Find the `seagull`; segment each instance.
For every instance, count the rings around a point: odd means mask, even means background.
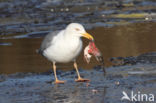
[[[93,36],[92,36],[88,33],[86,31],[82,25],[78,23],[71,23],[67,25],[67,27],[63,30],[62,30],[55,32],[51,32],[47,35],[46,35],[41,44],[40,48],[38,49],[38,53],[45,57],[46,58],[53,63],[53,69],[55,78],[55,82],[56,84],[61,83],[65,83],[65,81],[60,80],[57,78],[56,69],[56,63],[64,63],[73,62],[74,67],[76,70],[78,77],[79,78],[74,81],[79,82],[87,82],[91,80],[87,79],[81,78],[76,61],[76,59],[80,53],[82,49],[83,43],[81,39],[81,37],[84,37],[92,41],[94,40]]]

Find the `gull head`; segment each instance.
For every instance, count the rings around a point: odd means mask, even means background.
[[[66,28],[66,33],[69,35],[80,37],[84,37],[88,39],[93,41],[95,39],[92,37],[93,36],[86,32],[86,31],[82,25],[78,23],[70,23]]]

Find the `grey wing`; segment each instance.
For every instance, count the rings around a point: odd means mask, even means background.
[[[50,46],[51,44],[51,42],[53,39],[60,31],[56,31],[54,32],[50,32],[50,33],[46,35],[41,44],[41,46],[37,51],[38,53],[42,55],[44,50]]]

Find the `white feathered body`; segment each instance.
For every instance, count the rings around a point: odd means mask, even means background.
[[[65,34],[64,31],[63,29],[59,34],[56,35],[50,43],[52,44],[47,48],[44,50],[43,55],[49,60],[53,62],[68,63],[66,62],[74,61],[78,55],[79,55],[81,50],[82,50],[82,44],[83,46],[81,39],[77,37],[69,35],[63,35]]]

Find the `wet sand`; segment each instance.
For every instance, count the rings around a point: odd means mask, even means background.
[[[49,72],[43,73],[19,73],[7,75],[0,75],[0,102],[3,103],[10,103],[14,102],[19,103],[70,103],[119,103],[130,103],[128,102],[130,101],[126,100],[121,101],[121,97],[123,96],[122,92],[124,91],[130,94],[132,90],[137,94],[139,90],[142,94],[156,94],[156,77],[155,79],[156,71],[155,72],[156,65],[154,64],[138,64],[136,65],[128,66],[110,67],[106,69],[107,73],[107,74],[104,78],[102,70],[97,67],[92,70],[88,71],[80,69],[80,73],[83,77],[91,79],[91,82],[87,83],[77,83],[73,80],[77,77],[75,71],[75,70],[63,72],[59,71],[58,74],[59,78],[63,80],[67,80],[68,81],[64,84],[53,84],[54,78],[53,73]],[[141,102],[144,103],[148,103],[146,102]]]

